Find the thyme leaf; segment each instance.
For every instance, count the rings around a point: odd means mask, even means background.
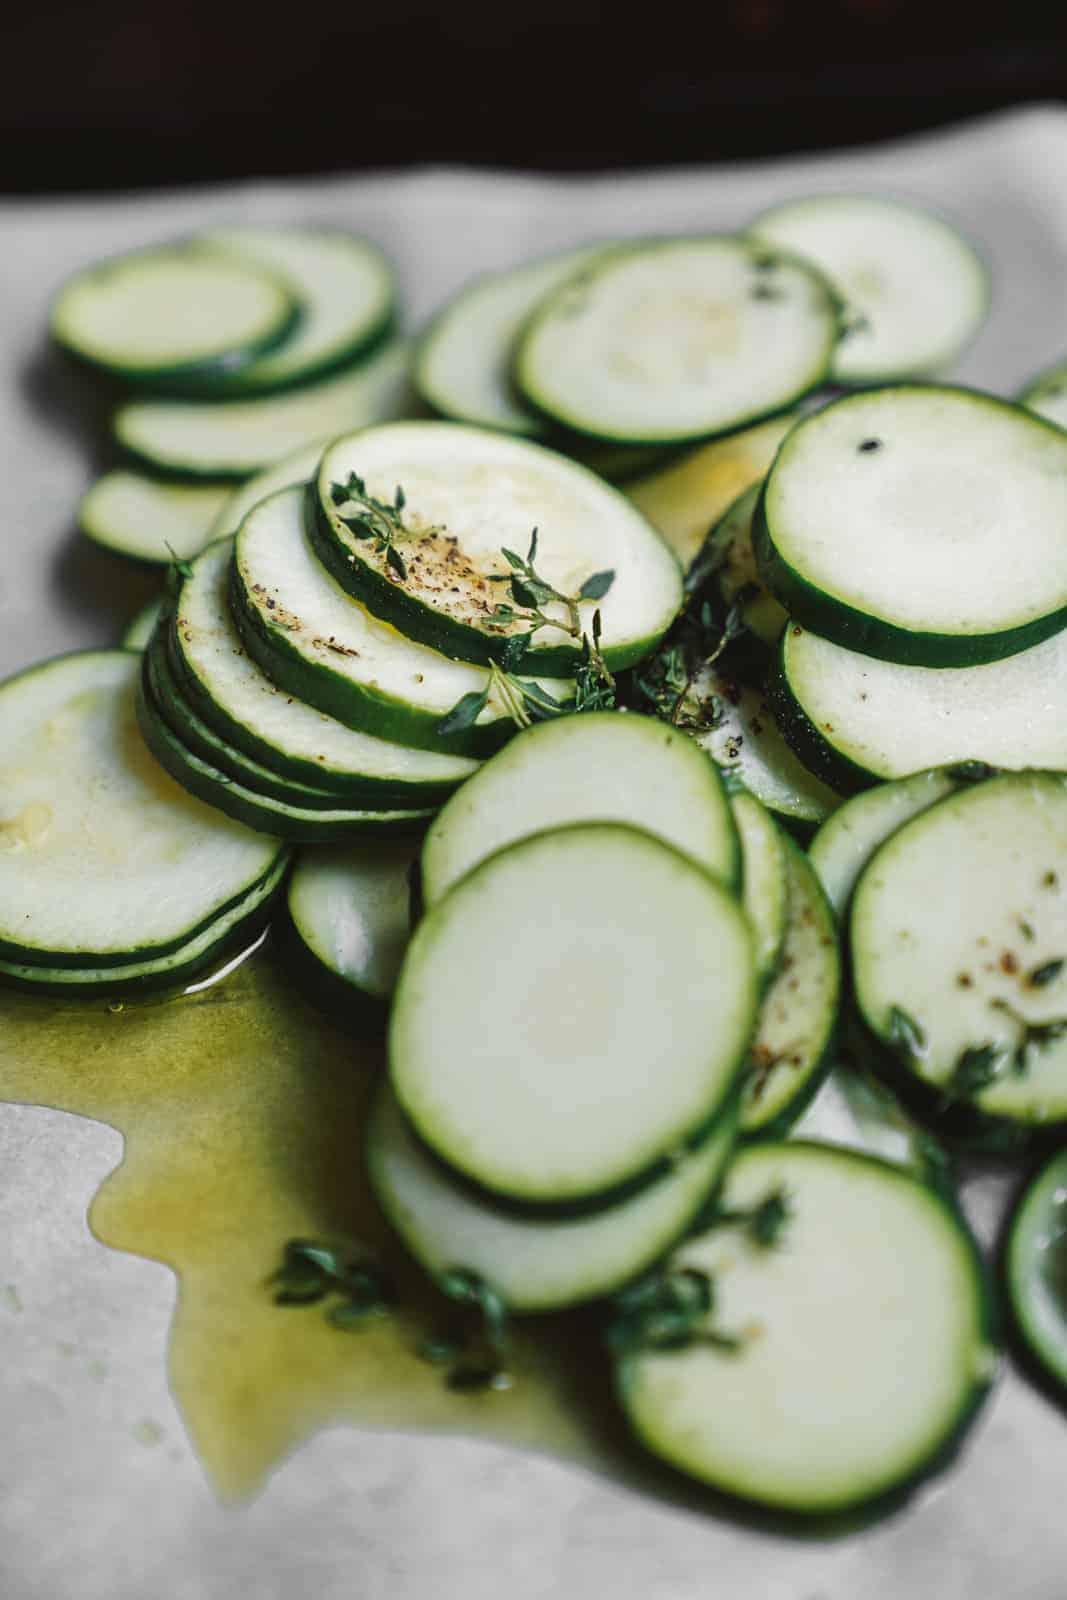
[[[332,1295],[341,1295],[341,1300],[332,1304],[327,1313],[329,1320],[339,1327],[352,1328],[362,1326],[370,1316],[383,1314],[393,1303],[392,1287],[382,1269],[354,1245],[335,1246],[295,1237],[285,1244],[282,1263],[269,1280],[274,1286],[274,1302],[280,1305],[305,1305],[318,1302]]]
[[[949,1077],[943,1087],[942,1096],[944,1104],[970,1099],[993,1083],[998,1076],[1000,1065],[1005,1053],[1004,1046],[991,1043],[967,1046],[959,1055]]]
[[[1057,979],[1067,964],[1067,958],[1055,958],[1033,969],[1026,977],[1027,986],[1040,988],[1049,985]]]
[[[352,471],[346,483],[331,483],[329,491],[330,498],[338,513],[339,520],[359,540],[373,540],[377,554],[384,554],[387,566],[401,582],[407,579],[407,567],[395,544],[397,538],[410,537],[412,532],[404,523],[403,512],[407,502],[402,486],[397,485],[392,503],[370,495],[364,479]],[[426,537],[444,530],[436,526],[420,532],[420,537]],[[341,514],[342,507],[349,508],[346,514]]]
[[[921,1025],[908,1013],[896,1004],[890,1006],[886,1036],[887,1042],[906,1062],[911,1062],[923,1055],[926,1045],[926,1035]]]
[[[715,1311],[715,1284],[711,1274],[692,1267],[660,1270],[640,1279],[616,1296],[612,1302],[613,1314],[606,1330],[606,1341],[614,1354],[621,1355],[643,1350],[678,1350],[698,1343],[733,1352],[741,1348],[743,1339],[717,1328],[709,1320]]]

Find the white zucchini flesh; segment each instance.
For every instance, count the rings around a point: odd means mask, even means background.
[[[308,951],[329,972],[362,993],[385,999],[392,993],[409,940],[411,922],[409,872],[417,852],[411,843],[380,840],[371,843],[318,848],[301,852],[288,883],[288,907],[293,926]]]
[[[146,989],[166,989],[190,981],[222,953],[233,948],[243,930],[250,942],[262,925],[273,896],[279,891],[288,867],[288,855],[283,855],[263,880],[225,913],[206,925],[199,933],[166,956],[103,967],[53,967],[0,960],[0,982],[61,996],[134,993]]]
[[[648,653],[670,624],[682,603],[682,581],[677,561],[641,514],[618,492],[582,466],[535,443],[452,423],[415,421],[392,424],[342,438],[326,449],[317,476],[319,517],[326,541],[351,575],[352,589],[371,609],[416,636],[413,614],[398,609],[405,602],[424,616],[423,638],[432,645],[434,628],[449,627],[449,653],[463,655],[465,634],[474,641],[470,660],[484,660],[486,646],[531,630],[521,613],[513,622],[487,624],[487,617],[511,597],[505,579],[513,570],[503,550],[526,554],[537,529],[536,571],[561,594],[576,595],[586,579],[609,570],[615,575],[606,593],[577,607],[582,628],[589,633],[597,610],[602,622],[601,650],[610,666],[626,666]],[[405,497],[404,535],[390,544],[406,563],[407,577],[398,578],[378,540],[359,536],[342,520],[353,513],[334,499],[356,473],[370,495],[391,505],[399,485]],[[552,657],[565,650],[576,668],[580,645],[550,626],[532,633],[522,669],[536,674],[539,656]],[[568,615],[559,602],[547,602],[544,612],[559,623]]]
[[[288,647],[310,666],[322,669],[344,684],[373,697],[389,696],[429,717],[443,718],[465,694],[484,691],[489,676],[484,669],[450,659],[426,646],[412,642],[390,626],[374,617],[336,585],[314,556],[305,534],[303,490],[288,488],[256,506],[243,523],[237,536],[234,559],[245,591],[267,628],[281,627]],[[491,723],[501,716],[492,700],[479,716],[479,726]]]
[[[314,474],[324,451],[332,438],[333,434],[321,436],[253,475],[238,487],[229,490],[212,523],[206,543],[235,535],[245,516],[262,500],[283,488],[306,484]]]
[[[340,231],[306,228],[276,228],[248,225],[209,230],[199,236],[209,247],[240,260],[247,258],[284,278],[296,294],[301,315],[293,331],[278,348],[255,360],[225,381],[225,387],[251,391],[300,382],[352,358],[386,328],[393,311],[394,294],[391,268],[382,253],[366,239]]]
[[[928,665],[939,665],[945,643],[974,654],[943,663],[955,666],[989,658],[990,641],[1019,630],[1051,629],[1067,601],[1067,436],[1022,408],[975,391],[922,385],[882,388],[836,401],[799,425],[784,444],[767,479],[762,512],[773,546],[774,568],[763,575],[801,622],[800,592],[813,593],[823,608],[817,630],[831,637],[831,613],[860,614],[868,653],[906,659],[884,645],[883,630],[893,629],[915,641],[907,648],[930,650]],[[791,603],[776,568],[788,569],[796,592]],[[1020,634],[1020,648],[1037,640]],[[835,619],[832,637],[847,624]]]
[[[1019,402],[1029,410],[1062,428],[1067,429],[1067,361],[1062,360],[1031,380],[1019,395]]]
[[[836,1029],[841,987],[841,966],[832,912],[806,856],[793,842],[785,840],[788,914],[779,968],[763,997],[750,1052],[751,1064],[742,1105],[742,1133],[754,1138],[771,1129],[778,1133],[802,1110],[812,1096]]]
[[[83,533],[95,543],[137,560],[165,565],[195,555],[209,541],[211,525],[231,493],[226,485],[169,482],[124,469],[116,469],[105,474],[90,487],[78,507],[78,522]]]
[[[131,620],[121,637],[121,647],[128,650],[144,650],[156,628],[165,602],[162,597],[156,597],[146,603]]]
[[[546,420],[519,402],[511,381],[511,355],[521,328],[540,299],[601,253],[604,247],[588,246],[479,278],[459,292],[437,315],[418,344],[412,378],[421,397],[441,415],[479,426],[535,437],[547,432]]]
[[[825,1515],[873,1500],[923,1475],[955,1437],[993,1376],[997,1359],[986,1329],[985,1295],[978,1255],[964,1224],[930,1188],[882,1162],[844,1150],[800,1142],[751,1147],[740,1154],[728,1171],[722,1203],[731,1209],[750,1208],[779,1187],[788,1195],[789,1214],[779,1246],[762,1249],[734,1227],[718,1227],[682,1244],[668,1266],[711,1274],[715,1288],[714,1326],[742,1338],[737,1352],[697,1343],[681,1350],[632,1352],[619,1362],[618,1387],[624,1408],[642,1443],[673,1465],[724,1492],[786,1511]],[[862,1271],[863,1292],[856,1292],[857,1263]]]
[[[762,981],[768,981],[778,965],[787,924],[789,903],[785,841],[768,810],[752,795],[742,790],[730,793],[730,804],[741,848],[742,864],[742,902],[755,935],[757,967]]]
[[[712,441],[625,486],[624,493],[644,514],[687,568],[701,549],[710,528],[714,526],[742,491],[765,478],[780,444],[797,419],[791,413]]]
[[[362,778],[417,785],[460,783],[476,771],[479,764],[470,758],[413,749],[354,730],[280,690],[244,650],[228,607],[228,586],[233,543],[223,539],[199,556],[180,592],[172,643],[183,669],[208,704],[202,708],[210,722],[212,708],[228,723],[244,730],[257,755],[271,757],[284,773],[295,761],[309,780],[342,784]]]
[[[1067,1032],[1027,1045],[1027,1026],[1060,1022],[1067,1012],[1067,780],[1063,774],[1028,772],[992,778],[961,790],[899,828],[869,860],[853,895],[850,931],[855,994],[864,1018],[878,1037],[892,1042],[894,1007],[918,1030],[905,1064],[924,1081],[947,1093],[965,1051],[991,1046],[996,1055],[990,1084],[965,1097],[982,1112],[1030,1124],[1067,1118]]]
[[[957,790],[960,780],[947,769],[935,769],[879,786],[849,798],[824,822],[809,845],[808,856],[837,918],[844,917],[856,881],[871,856],[888,837],[911,818]]]
[[[210,401],[130,401],[119,408],[112,423],[118,445],[157,469],[189,476],[242,478],[272,464],[322,436],[371,425],[405,413],[411,405],[408,378],[409,349],[404,343],[394,342],[349,370],[294,391],[250,399]]]
[[[282,333],[295,314],[294,300],[284,280],[253,262],[239,262],[195,245],[142,251],[92,266],[63,285],[51,309],[51,330],[58,341],[84,359],[125,376],[151,376],[245,356]]]
[[[821,277],[805,263],[780,257],[769,271],[761,262],[767,252],[749,239],[724,235],[654,241],[611,252],[547,296],[529,319],[516,351],[514,373],[521,392],[539,409],[574,430],[602,438],[634,443],[679,442],[734,430],[795,403],[827,375],[838,332],[837,302]]]
[[[394,1000],[389,1039],[390,1077],[399,1101],[422,1138],[449,1164],[487,1189],[528,1201],[564,1202],[603,1194],[653,1169],[708,1129],[737,1083],[755,1013],[756,985],[752,935],[740,906],[709,874],[653,836],[616,824],[594,823],[559,829],[522,840],[481,863],[426,915],[413,937]]]
[[[554,1311],[612,1293],[662,1256],[686,1230],[712,1194],[733,1149],[736,1117],[727,1111],[700,1145],[680,1158],[668,1171],[612,1205],[571,1216],[548,1218],[505,1209],[457,1182],[441,1164],[428,1155],[412,1133],[387,1082],[378,1093],[367,1129],[367,1166],[372,1188],[387,1218],[415,1258],[432,1275],[460,1267],[479,1273],[517,1314]]]
[[[762,584],[752,544],[752,523],[762,484],[752,485],[741,494],[711,531],[694,570],[705,570],[726,611],[738,604],[745,627],[762,643],[773,649],[783,633],[788,620],[786,610]]]
[[[693,684],[693,699],[704,704],[713,696],[721,716],[716,725],[698,734],[698,743],[725,773],[732,774],[773,813],[803,823],[821,823],[839,803],[839,796],[804,766],[784,739],[763,691],[741,684],[735,677],[713,665],[703,670]]]
[[[758,216],[750,231],[767,243],[813,261],[845,299],[844,335],[833,357],[833,377],[842,382],[884,381],[929,373],[947,366],[976,332],[988,313],[989,271],[973,246],[940,217],[914,206],[881,197],[858,195],[826,195],[786,202]]]
[[[791,624],[783,641],[782,672],[789,691],[817,739],[828,745],[833,756],[867,778],[898,779],[925,769],[975,759],[1006,768],[1067,768],[1067,632],[1006,659],[969,668],[943,669],[906,666],[865,657]]]
[[[281,846],[195,801],[160,770],[139,739],[134,702],[141,661],[127,651],[92,651],[56,658],[0,686],[0,719],[5,730],[0,762],[0,955],[51,965],[93,965],[154,958],[187,941],[263,878],[277,859]]]
[[[716,769],[686,735],[652,719],[609,711],[569,716],[537,724],[517,736],[448,801],[427,832],[421,862],[423,900],[428,907],[437,903],[466,873],[496,851],[534,833],[579,822],[612,821],[646,829],[693,859],[734,889],[741,879],[741,863],[735,819]]]

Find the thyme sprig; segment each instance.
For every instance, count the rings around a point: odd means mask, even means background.
[[[327,1309],[327,1316],[334,1325],[347,1330],[362,1328],[370,1318],[386,1313],[395,1302],[392,1286],[382,1268],[359,1247],[351,1244],[336,1246],[302,1238],[292,1238],[285,1244],[282,1264],[271,1276],[275,1304],[290,1306],[318,1303],[332,1296],[341,1296]]]
[[[724,619],[719,619],[709,601],[693,601],[680,616],[667,640],[635,682],[637,692],[654,714],[673,726],[700,732],[715,727],[722,721],[723,708],[715,695],[700,696],[694,704],[693,688],[701,674],[716,663],[733,641],[745,631],[744,609],[754,593],[750,586],[739,591]]]
[[[784,1231],[792,1216],[792,1205],[788,1192],[782,1184],[770,1190],[752,1206],[745,1208],[715,1207],[708,1220],[711,1226],[726,1225],[739,1225],[744,1228],[747,1238],[760,1249],[774,1249],[781,1244]]]
[[[743,1337],[718,1328],[713,1321],[716,1296],[714,1278],[707,1272],[690,1266],[654,1272],[639,1280],[613,1298],[613,1313],[606,1330],[606,1343],[616,1356],[644,1350],[672,1351],[703,1344],[734,1354],[743,1347]]]
[[[342,524],[359,540],[373,540],[375,551],[385,556],[386,563],[402,582],[407,576],[407,567],[395,543],[397,537],[411,537],[411,532],[402,520],[406,499],[402,486],[397,485],[392,503],[378,499],[367,491],[365,480],[351,471],[346,484],[335,482],[330,485],[330,497]],[[437,526],[419,531],[419,537],[426,537],[443,530]],[[353,508],[342,516],[340,508],[349,506]]]
[[[418,1351],[421,1358],[435,1365],[449,1365],[445,1383],[451,1389],[466,1392],[509,1387],[511,1382],[505,1367],[510,1342],[508,1311],[503,1297],[483,1276],[468,1268],[452,1267],[438,1274],[434,1282],[443,1295],[474,1315],[475,1327],[445,1331],[423,1340]]]
[[[1067,1018],[1056,1018],[1041,1022],[1032,1022],[1021,1014],[1005,1000],[997,998],[990,1003],[994,1008],[1006,1014],[1021,1029],[1021,1036],[1012,1053],[1012,1070],[1017,1075],[1023,1075],[1028,1069],[1030,1051],[1044,1049],[1067,1033]]]

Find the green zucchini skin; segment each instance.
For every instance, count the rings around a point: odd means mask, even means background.
[[[1024,623],[987,633],[952,634],[901,627],[887,618],[870,615],[813,584],[780,552],[767,513],[767,500],[776,473],[788,466],[788,452],[804,429],[832,412],[853,405],[870,391],[857,395],[847,394],[835,400],[797,428],[781,450],[760,492],[752,523],[752,546],[762,581],[794,621],[829,640],[863,655],[904,665],[937,668],[969,667],[1005,659],[1044,641],[1067,627],[1067,603]],[[913,383],[887,386],[883,392],[902,397],[926,394],[951,396],[1019,416],[1023,408],[993,396],[956,386]],[[1063,431],[1035,414],[1029,420],[1052,435]]]
[[[150,751],[169,774],[192,794],[248,826],[273,837],[299,843],[333,842],[359,835],[388,834],[418,830],[433,814],[432,810],[383,812],[348,810],[314,811],[282,803],[237,783],[190,751],[168,726],[151,697],[151,692],[144,677],[137,703],[138,725]]]
[[[1059,1148],[1042,1164],[1028,1175],[1015,1196],[1000,1242],[998,1261],[1005,1302],[1009,1310],[1013,1351],[1027,1375],[1046,1397],[1063,1408],[1067,1405],[1067,1308],[1062,1309],[1063,1328],[1054,1332],[1042,1325],[1041,1309],[1033,1307],[1033,1279],[1043,1277],[1042,1266],[1037,1257],[1041,1242],[1042,1225],[1056,1201],[1056,1192],[1067,1185],[1067,1155]],[[1056,1237],[1062,1252],[1063,1234],[1058,1231]],[[1056,1288],[1049,1286],[1048,1294],[1057,1299]],[[1048,1239],[1043,1248],[1049,1248],[1054,1242]]]
[[[767,699],[778,727],[786,742],[809,772],[843,796],[853,795],[884,780],[882,776],[860,766],[834,748],[807,715],[791,691],[784,663],[784,637],[776,662],[767,680]]]

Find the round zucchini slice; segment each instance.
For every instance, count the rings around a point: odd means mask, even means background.
[[[423,902],[429,907],[437,902],[471,869],[498,850],[534,833],[579,822],[612,821],[639,827],[665,840],[736,890],[741,881],[741,858],[733,813],[716,768],[685,734],[648,718],[611,712],[595,712],[551,720],[524,731],[452,796],[427,833],[421,861]]]
[[[711,236],[657,240],[614,251],[592,263],[543,300],[527,324],[516,351],[514,373],[520,392],[539,410],[578,433],[620,442],[655,444],[691,440],[734,431],[788,408],[826,378],[839,332],[837,300],[815,268],[740,236]]]
[[[176,559],[187,559],[200,551],[209,540],[211,525],[231,493],[227,485],[170,482],[120,468],[106,473],[91,486],[80,503],[77,515],[80,529],[91,541],[116,553],[138,561],[164,566]]]
[[[146,250],[100,262],[73,277],[60,290],[51,308],[51,332],[58,343],[79,360],[131,384],[165,385],[222,370],[237,370],[282,341],[295,325],[300,310],[286,280],[251,261],[238,261],[194,243]]]
[[[527,1202],[573,1203],[603,1196],[656,1171],[709,1129],[729,1101],[742,1066],[757,1004],[753,941],[746,917],[731,893],[690,860],[649,834],[613,823],[578,824],[523,839],[482,862],[429,911],[414,935],[394,999],[389,1038],[390,1081],[416,1131],[440,1157],[483,1188]]]
[[[1029,772],[1001,775],[964,788],[905,823],[873,855],[859,878],[852,900],[850,938],[856,1000],[867,1025],[942,1111],[964,1109],[1027,1128],[1067,1120],[1067,802],[1067,775]]]
[[[976,762],[1009,769],[1036,768],[1067,769],[1067,631],[1000,662],[950,670],[889,663],[846,649],[792,623],[784,634],[778,670],[771,683],[770,696],[778,724],[801,760],[824,780],[847,794],[880,780],[905,778],[928,768]]]
[[[410,841],[382,839],[370,844],[353,843],[301,853],[290,877],[287,902],[291,923],[309,963],[313,964],[332,998],[343,1003],[370,1002],[384,1019],[386,1006],[395,986],[410,936],[411,920],[410,872],[418,851]]]
[[[706,1139],[665,1172],[618,1202],[591,1212],[555,1218],[526,1214],[495,1204],[491,1197],[472,1192],[426,1152],[410,1129],[387,1081],[378,1092],[367,1130],[367,1165],[372,1188],[386,1216],[415,1258],[434,1276],[460,1266],[485,1278],[515,1314],[554,1311],[610,1294],[661,1257],[691,1225],[718,1183],[733,1148],[736,1116],[726,1112]]]
[[[750,230],[768,245],[790,251],[815,263],[844,300],[844,328],[833,359],[832,377],[840,383],[888,382],[931,373],[950,365],[987,316],[990,292],[988,268],[971,244],[939,216],[915,206],[873,195],[825,195],[790,201],[762,213]]]
[[[0,959],[17,964],[80,968],[122,966],[167,956],[189,942],[261,882],[276,864],[283,846],[219,815],[185,793],[151,760],[138,735],[134,706],[141,661],[136,654],[124,650],[81,652],[42,663],[0,685],[0,723],[5,731],[0,757]]]
[[[642,1444],[674,1466],[729,1496],[792,1514],[828,1518],[905,1491],[945,1460],[978,1409],[997,1367],[990,1327],[990,1302],[978,1252],[962,1218],[934,1189],[882,1161],[839,1148],[796,1142],[748,1147],[729,1169],[720,1205],[727,1211],[749,1211],[771,1194],[784,1195],[787,1216],[776,1245],[762,1245],[739,1224],[717,1226],[684,1243],[663,1268],[665,1282],[707,1283],[710,1308],[672,1348],[641,1347],[640,1329],[617,1365],[618,1391],[626,1414]]]
[[[571,676],[583,660],[581,633],[591,634],[596,611],[602,619],[600,650],[610,670],[625,668],[651,652],[682,604],[679,565],[646,521],[623,496],[585,468],[538,445],[484,430],[437,422],[407,422],[370,430],[338,440],[325,451],[308,505],[308,533],[317,555],[335,580],[370,610],[414,640],[456,658],[484,665],[496,659],[506,665],[517,641],[528,639],[521,668],[532,673]],[[575,598],[573,617],[558,595]]]
[[[1009,1302],[1016,1325],[1029,1352],[1061,1390],[1067,1391],[1067,1151],[1059,1150],[1029,1182],[1013,1210],[1008,1236],[1005,1263]]]
[[[232,374],[205,382],[204,393],[267,392],[313,381],[350,365],[386,334],[393,320],[395,296],[392,268],[380,250],[365,238],[339,230],[245,225],[208,231],[199,237],[212,249],[240,261],[248,260],[284,278],[294,289],[300,308],[299,320],[283,344]]]
[[[1062,431],[1010,403],[976,392],[937,386],[898,386],[845,397],[798,424],[784,444],[766,481],[752,535],[762,579],[797,622],[846,647],[871,656],[908,665],[959,668],[1002,659],[1046,639],[1067,625],[1067,439]]]

